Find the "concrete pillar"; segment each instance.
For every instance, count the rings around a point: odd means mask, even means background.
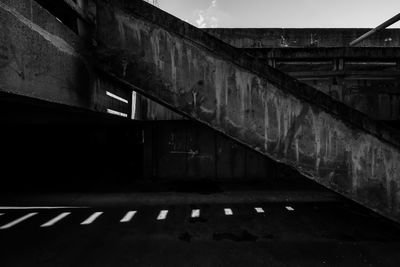
[[[89,29],[87,24],[83,19],[79,18],[78,19],[77,23],[78,27],[78,31],[79,35],[83,37],[87,37],[89,34]],[[77,0],[77,5],[83,12],[83,13],[87,14],[88,8],[88,0]]]
[[[270,58],[269,60],[268,58],[268,65],[269,65],[274,68],[276,68],[276,60],[274,58]]]
[[[342,72],[344,71],[345,66],[344,59],[342,58],[337,58],[333,60],[333,65],[334,63],[333,69],[335,72],[339,72],[337,76],[336,74],[333,78],[334,79],[333,84],[334,89],[336,92],[339,99],[337,100],[344,101],[345,95],[345,83]]]

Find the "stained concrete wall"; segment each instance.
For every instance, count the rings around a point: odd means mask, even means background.
[[[186,119],[184,116],[180,115],[173,111],[160,104],[145,97],[137,93],[136,106],[135,119],[142,120],[182,120]]]
[[[218,28],[216,29],[204,29],[204,30],[222,40],[238,48],[260,48],[283,47],[348,47],[349,43],[372,29],[364,28],[306,28],[302,29],[290,28],[242,28],[238,29],[232,28]],[[357,45],[363,47],[400,47],[400,29],[387,29],[375,34]]]
[[[71,29],[61,22],[47,10],[32,0],[0,0],[0,91],[27,96],[65,105],[89,109],[94,111],[107,112],[108,107],[130,115],[131,107],[131,91],[126,91],[112,85],[94,70],[92,64],[93,60],[90,53],[90,43],[85,42]],[[122,104],[106,95],[107,90],[128,100],[129,104]]]
[[[400,118],[400,52],[399,48],[326,48],[317,47],[313,48],[280,48],[246,49],[245,51],[256,57],[281,70],[293,77],[318,89],[351,107],[360,111],[374,119],[397,125]]]
[[[399,186],[400,153],[398,140],[390,136],[390,133],[360,113],[347,107],[315,89],[299,82],[252,57],[175,18],[141,1],[112,1],[100,0],[98,6],[98,27],[97,38],[101,45],[97,51],[99,67],[128,87],[134,87],[146,95],[242,142],[275,160],[293,166],[306,176],[378,212],[396,220],[400,220],[399,203],[400,199]]]
[[[154,178],[159,181],[194,181],[206,179],[210,181],[221,181],[233,183],[241,182],[262,181],[270,183],[272,185],[277,177],[277,170],[279,167],[273,162],[261,154],[243,145],[238,143],[203,125],[187,120],[175,120],[173,121],[148,121],[143,123],[144,133],[145,155],[144,163],[146,167],[145,170],[145,176]]]

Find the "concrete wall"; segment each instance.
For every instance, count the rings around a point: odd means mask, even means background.
[[[139,94],[137,94],[135,119],[142,120],[182,120],[186,119],[186,118],[167,108],[166,107]]]
[[[0,91],[46,100],[51,102],[103,112],[107,112],[108,108],[130,115],[131,107],[131,91],[125,91],[111,84],[94,70],[92,64],[92,58],[90,54],[90,43],[85,42],[68,27],[59,21],[47,10],[32,0],[0,0]],[[128,100],[127,104],[121,103],[106,95],[107,90]]]
[[[307,28],[303,29],[287,28],[261,28],[257,29],[253,28],[242,28],[238,29],[232,28],[220,28],[216,29],[204,29],[209,33],[226,42],[238,48],[255,48],[288,47],[347,47],[349,43],[370,30],[361,28],[357,29],[323,28]],[[356,46],[375,47],[400,47],[400,29],[387,29],[377,33]]]
[[[400,48],[327,48],[315,47],[313,48],[281,48],[245,49],[246,52],[266,62],[270,65],[311,86],[318,89],[351,107],[360,111],[374,119],[397,125],[400,119]]]
[[[174,190],[171,186],[188,185],[193,190],[197,190],[196,186],[203,183],[244,184],[251,182],[259,182],[270,187],[282,186],[282,179],[277,179],[280,174],[291,188],[298,186],[289,183],[298,173],[286,169],[260,154],[203,125],[188,120],[180,121],[149,121],[127,120],[106,114],[79,109],[30,98],[0,92],[0,161],[2,184],[0,191],[45,191],[49,192],[66,191],[72,192],[81,191],[143,191]]]
[[[153,178],[159,181],[172,181],[176,180],[187,181],[206,180],[232,183],[239,182],[264,181],[273,184],[277,176],[277,172],[278,166],[269,159],[259,153],[254,151],[243,145],[238,143],[203,125],[187,120],[182,121],[178,120],[172,121],[151,121],[144,123],[144,132],[145,156],[144,160],[145,168],[145,176]]]
[[[98,66],[128,87],[135,87],[143,93],[159,101],[248,145],[275,160],[293,166],[306,176],[378,212],[396,220],[400,220],[399,200],[400,172],[400,155],[398,140],[390,136],[390,133],[360,113],[347,107],[315,89],[301,83],[246,54],[181,21],[141,1],[111,1],[101,0],[98,6],[98,28],[97,37],[101,45],[98,50]]]

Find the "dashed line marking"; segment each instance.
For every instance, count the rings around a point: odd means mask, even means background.
[[[127,212],[125,216],[119,221],[121,222],[129,222],[133,217],[136,213],[138,211],[130,211],[128,212]]]
[[[286,209],[289,211],[294,211],[294,208],[290,206],[286,206]]]
[[[103,214],[103,212],[96,212],[94,213],[84,221],[80,224],[82,225],[86,225],[90,224],[96,220],[99,216]]]
[[[23,221],[28,219],[33,216],[37,214],[37,212],[33,212],[35,213],[28,213],[28,214],[17,219],[7,224],[2,226],[1,228],[0,226],[0,229],[7,229],[12,227],[19,223],[21,223]]]
[[[196,218],[200,217],[200,209],[194,209],[193,211],[192,209],[191,216],[192,218]]]
[[[255,207],[256,212],[259,213],[264,213],[265,212],[263,208],[259,207]]]
[[[67,216],[71,214],[71,212],[66,212],[59,214],[59,215],[47,222],[41,225],[41,227],[49,227],[53,225]]]
[[[168,210],[161,210],[157,218],[157,220],[165,220],[167,216],[168,212]]]
[[[225,215],[229,216],[233,215],[233,213],[231,209],[229,208],[225,208],[224,211]]]
[[[19,210],[36,209],[78,209],[89,208],[87,207],[78,207],[70,206],[72,207],[66,206],[0,206],[0,210]]]

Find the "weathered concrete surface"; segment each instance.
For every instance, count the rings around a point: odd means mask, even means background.
[[[282,60],[286,59],[300,59],[304,58],[313,59],[323,59],[342,58],[356,60],[374,61],[383,60],[399,60],[400,44],[399,47],[309,47],[305,48],[303,47],[299,48],[295,47],[277,48],[243,48],[246,52],[250,52],[255,56],[265,59],[274,58]]]
[[[135,119],[142,120],[169,120],[167,121],[176,120],[183,120],[187,118],[167,108],[166,107],[139,94],[136,94],[136,106]]]
[[[84,107],[92,107],[92,101],[91,83],[92,77],[87,63],[80,53],[83,45],[76,36],[34,1],[28,1],[0,0],[0,90],[70,105]]]
[[[97,36],[100,46],[98,50],[99,67],[117,77],[121,82],[135,86],[144,94],[186,114],[191,117],[233,137],[276,160],[291,165],[308,177],[392,219],[400,221],[399,203],[400,199],[399,186],[400,153],[397,140],[378,125],[360,113],[347,107],[315,89],[301,83],[246,54],[181,21],[141,1],[112,1],[100,0],[98,4],[98,29]]]
[[[312,48],[258,48],[244,49],[250,54],[297,79],[314,87],[355,109],[360,111],[374,119],[397,125],[400,120],[400,48],[367,47],[355,48],[330,48],[314,47]]]
[[[107,107],[126,113],[130,113],[130,104],[122,105],[106,95],[106,90],[130,100],[131,94],[108,83],[93,70],[91,56],[85,43],[71,30],[33,0],[0,0],[0,91],[35,98],[65,105],[103,112],[107,112]]]
[[[209,33],[226,42],[238,48],[260,48],[283,47],[347,47],[349,43],[370,30],[372,29],[352,28],[307,28],[303,29],[289,28],[230,28],[219,28],[215,29],[204,29]],[[365,47],[400,47],[400,29],[385,29],[371,36],[356,46]]]

